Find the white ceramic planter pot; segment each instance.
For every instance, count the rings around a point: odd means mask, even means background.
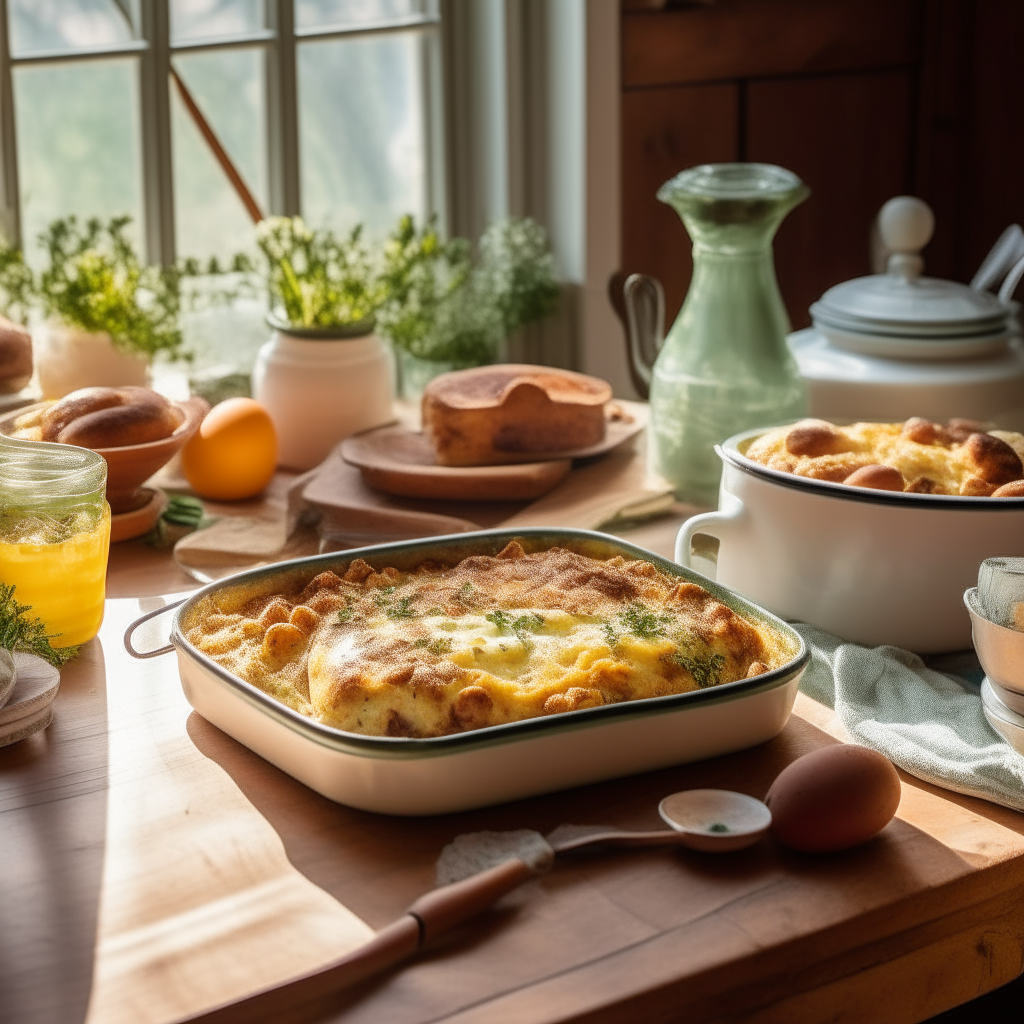
[[[80,388],[94,386],[120,387],[125,386],[147,386],[149,379],[149,362],[145,357],[115,348],[108,334],[88,332],[62,324],[46,322],[33,329],[33,354],[43,398],[56,399]]]
[[[891,644],[924,654],[961,650],[971,647],[971,623],[963,603],[963,593],[976,582],[979,565],[986,557],[1024,555],[1024,499],[1001,499],[883,492],[796,477],[752,462],[740,454],[763,429],[735,436],[717,449],[724,464],[718,512],[693,517],[684,524],[677,539],[676,560],[685,567],[690,564],[692,538],[701,534],[719,539],[716,580],[785,619],[806,622],[849,640],[871,646]]]
[[[372,333],[346,337],[324,332],[292,333],[271,320],[271,325],[277,328],[270,341],[260,348],[253,374],[253,396],[267,408],[278,432],[280,466],[304,470],[320,464],[338,442],[352,434],[389,422],[393,417],[393,365],[388,347]]]

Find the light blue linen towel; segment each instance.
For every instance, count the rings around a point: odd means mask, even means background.
[[[989,800],[1014,809],[1024,810],[1024,758],[991,729],[983,713],[978,681],[929,668],[919,656],[899,648],[886,646],[871,649],[850,643],[810,626],[794,623],[812,652],[811,662],[800,683],[801,692],[834,709],[840,722],[855,742],[879,751],[899,767],[922,780],[953,791]]]

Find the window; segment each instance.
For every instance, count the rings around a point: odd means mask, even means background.
[[[55,217],[133,215],[138,241],[152,261],[172,262],[177,256],[222,256],[251,246],[253,221],[268,213],[303,214],[311,223],[345,230],[361,222],[372,235],[387,231],[403,211],[422,216],[438,208],[431,139],[436,135],[439,23],[435,0],[0,0],[0,116],[5,234],[22,241],[31,261],[38,234]]]

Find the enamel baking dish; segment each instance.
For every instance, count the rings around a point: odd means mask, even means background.
[[[809,654],[799,635],[781,620],[696,573],[612,536],[581,530],[525,529],[497,530],[389,544],[305,558],[248,571],[206,586],[176,608],[169,646],[142,656],[176,650],[183,691],[192,708],[214,725],[326,798],[364,810],[397,815],[434,815],[481,807],[724,754],[757,745],[777,735],[787,722]],[[429,558],[451,563],[474,554],[496,555],[513,538],[523,538],[534,549],[572,544],[595,556],[648,560],[667,574],[698,583],[739,614],[768,624],[792,640],[796,654],[789,663],[761,676],[679,695],[624,702],[427,739],[375,737],[344,732],[321,724],[286,707],[198,651],[182,633],[200,598],[224,589],[279,579],[284,586],[303,582],[328,569],[341,573],[356,556],[376,567],[409,568]],[[126,631],[125,644],[132,655],[131,634],[157,611],[139,619]]]

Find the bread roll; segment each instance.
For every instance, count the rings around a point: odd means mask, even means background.
[[[15,393],[27,385],[32,375],[33,367],[31,337],[27,330],[0,315],[0,394]]]
[[[168,399],[148,389],[139,387],[108,388],[104,387],[91,387],[75,391],[49,406],[43,413],[41,419],[42,440],[71,444],[94,449],[114,448],[147,443],[169,437],[182,422],[182,414]]]
[[[611,398],[611,387],[603,380],[568,371],[532,365],[509,364],[483,367],[443,374],[430,382],[424,392],[422,406],[423,427],[433,443],[438,463],[451,466],[491,465],[537,461],[552,453],[585,448],[603,441],[605,434],[605,405]]]

